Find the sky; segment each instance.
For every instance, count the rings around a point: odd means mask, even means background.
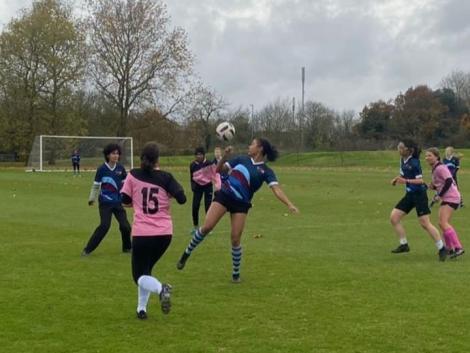
[[[339,111],[348,110],[361,111],[364,106],[379,99],[388,100],[412,86],[425,84],[438,89],[441,79],[455,70],[470,71],[470,1],[456,0],[166,0],[173,25],[182,27],[187,31],[191,49],[196,58],[195,69],[204,82],[225,98],[233,108],[254,106],[255,111],[278,98],[301,99],[301,66],[306,69],[305,99],[317,101]],[[31,5],[31,0],[0,0],[0,25],[4,25],[23,8]],[[79,8],[81,0],[75,0]]]

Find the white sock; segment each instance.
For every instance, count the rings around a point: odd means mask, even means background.
[[[158,294],[161,292],[162,288],[162,284],[154,277],[146,275],[141,275],[143,276],[139,277],[138,282],[137,282],[139,286],[140,287],[150,292]]]
[[[138,301],[137,312],[144,311],[146,312],[146,309],[151,292],[145,289],[140,286],[138,286]]]
[[[444,245],[442,240],[439,240],[435,242],[437,249],[440,250]]]
[[[403,245],[407,244],[408,242],[407,243],[407,238],[405,237],[400,239],[400,244]]]

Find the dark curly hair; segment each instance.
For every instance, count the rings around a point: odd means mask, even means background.
[[[117,151],[118,151],[118,153],[121,157],[122,151],[121,146],[115,143],[111,143],[111,144],[106,145],[103,150],[103,154],[106,161],[107,162],[109,162],[109,156],[112,152]]]

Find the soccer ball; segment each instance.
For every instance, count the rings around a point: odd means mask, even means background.
[[[216,135],[219,140],[224,141],[230,141],[235,135],[235,127],[229,122],[222,122],[217,126],[216,131]]]

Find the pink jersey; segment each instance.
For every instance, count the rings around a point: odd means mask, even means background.
[[[131,203],[134,210],[134,218],[132,226],[132,236],[147,236],[172,235],[173,231],[173,225],[170,210],[171,200],[172,196],[176,197],[179,203],[184,203],[186,199],[182,188],[170,173],[164,172],[159,170],[155,170],[150,173],[144,171],[140,169],[134,169],[128,175],[121,190],[123,197],[123,203],[127,204]]]
[[[193,173],[193,180],[196,182],[200,185],[205,185],[212,182],[214,185],[215,190],[220,190],[221,186],[221,179],[220,174],[216,172],[217,164],[213,164],[211,165],[200,169]]]
[[[432,169],[432,183],[436,188],[437,192],[440,193],[445,183],[446,179],[451,178],[453,181],[451,173],[445,164],[440,163]],[[452,183],[452,184],[445,194],[441,198],[442,201],[451,203],[460,204],[461,196],[456,185],[454,181]]]
[[[193,181],[200,185],[204,185],[208,184],[212,182],[214,178],[216,165],[212,164],[208,164],[193,172],[192,177]]]

